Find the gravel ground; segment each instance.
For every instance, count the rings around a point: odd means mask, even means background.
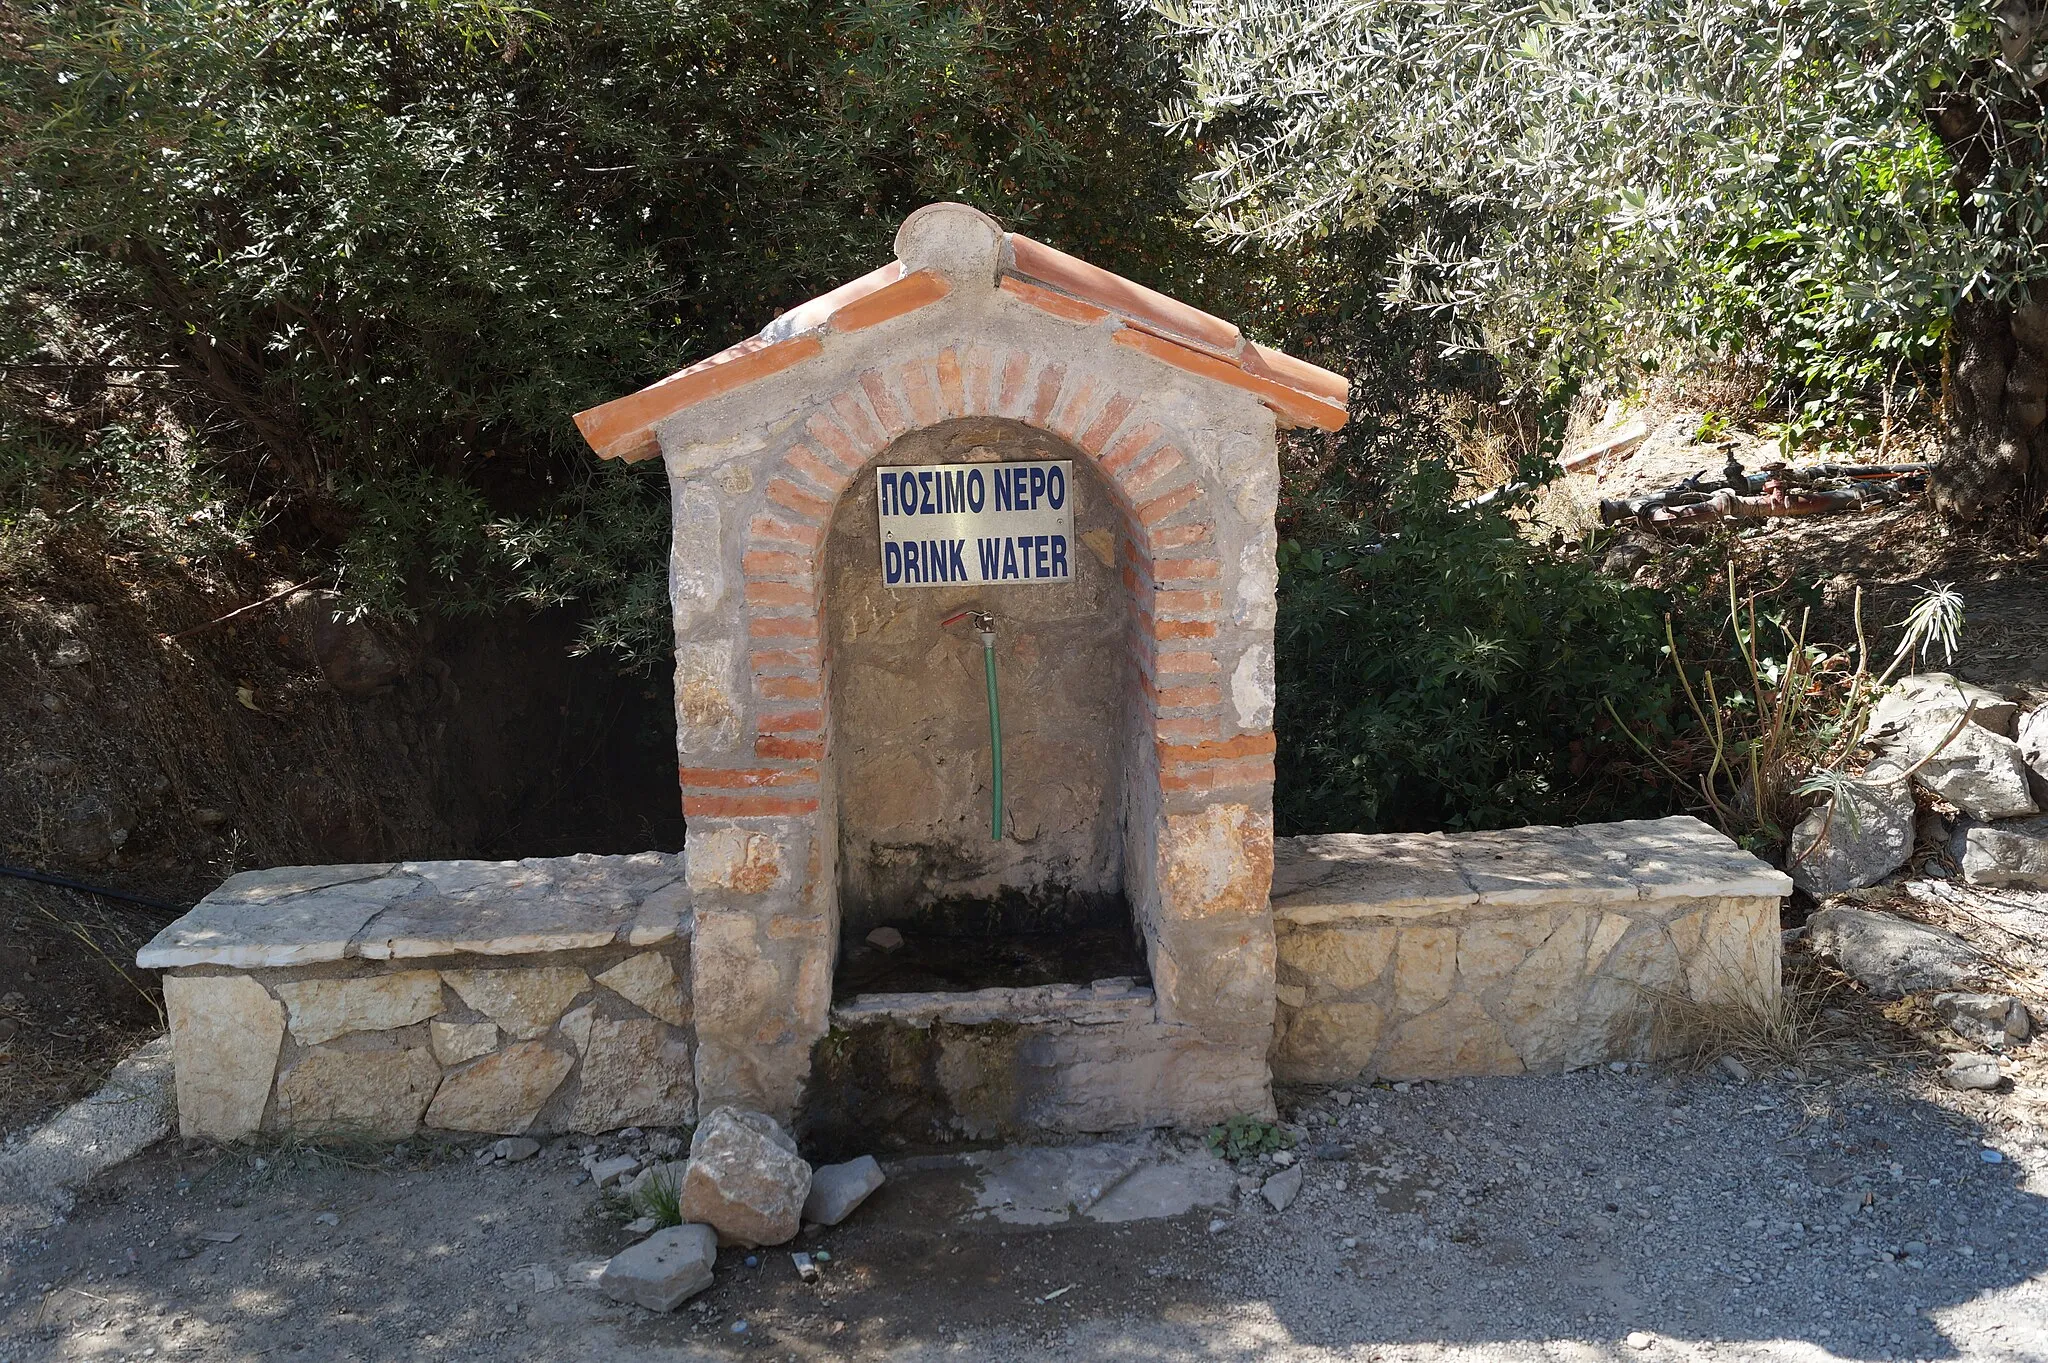
[[[628,1241],[561,1144],[526,1165],[477,1167],[461,1149],[423,1147],[354,1161],[284,1149],[256,1156],[163,1145],[102,1180],[69,1223],[0,1250],[0,1359],[881,1359],[1432,1360],[1450,1358],[2048,1358],[2048,1145],[2039,1084],[1998,1095],[1948,1094],[1894,1061],[1851,1078],[1740,1083],[1650,1069],[1385,1089],[1290,1094],[1283,1106],[1304,1131],[1305,1192],[1282,1214],[1249,1195],[1234,1209],[1150,1222],[1022,1227],[975,1215],[972,1177],[958,1169],[902,1172],[848,1222],[790,1247],[830,1252],[821,1286],[797,1283],[785,1251],[724,1252],[714,1288],[670,1317],[613,1304],[585,1286],[591,1267]]]

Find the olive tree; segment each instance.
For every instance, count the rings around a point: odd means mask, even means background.
[[[1947,447],[1934,486],[1940,506],[1967,520],[2035,505],[2048,473],[2048,188],[2042,185],[2048,8],[2032,0],[1524,0],[1155,0],[1181,41],[1191,91],[1172,119],[1215,150],[1202,201],[1212,227],[1240,243],[1287,244],[1435,203],[1454,212],[1418,215],[1386,284],[1395,300],[1448,315],[1523,384],[1539,390],[1569,375],[1639,366],[1677,348],[1764,351],[1793,388],[1826,402],[1948,353]]]

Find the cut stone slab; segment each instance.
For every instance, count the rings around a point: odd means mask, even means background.
[[[1989,820],[2036,814],[2039,810],[2032,797],[2028,771],[2016,742],[1973,724],[1967,724],[1912,773],[1913,782],[1951,802],[1972,818]],[[1937,727],[1909,731],[1887,747],[1865,772],[1866,779],[1887,780],[1911,768],[1946,735],[1955,718],[1952,713]]]
[[[1155,1016],[1154,990],[1119,976],[1087,985],[1065,984],[992,988],[957,992],[865,994],[831,1007],[834,1026],[850,1027],[881,1019],[922,1028],[937,1022],[971,1025],[999,1022],[1022,1025],[1055,1021],[1079,1026],[1145,1023]]]
[[[159,1036],[120,1062],[99,1090],[63,1110],[15,1142],[0,1148],[0,1244],[24,1232],[45,1229],[73,1207],[77,1191],[99,1173],[136,1155],[169,1134],[175,1117],[174,1078],[170,1038]]]
[[[1923,990],[1952,988],[1982,973],[1982,966],[1972,948],[1960,938],[1944,931],[1884,913],[1859,908],[1833,907],[1817,911],[1809,920],[1809,941],[1813,948],[1831,957],[1848,973],[1881,997],[1898,997]]]
[[[1907,782],[1873,783],[1846,779],[1830,801],[1804,815],[1795,827],[1787,853],[1793,883],[1818,899],[1875,883],[1909,861],[1915,844],[1915,804]]]
[[[516,1039],[531,1039],[545,1033],[562,1015],[573,1000],[590,986],[590,976],[576,967],[550,966],[496,970],[450,970],[441,975],[467,1006],[485,1014]]]
[[[1297,1198],[1301,1190],[1304,1174],[1302,1167],[1296,1164],[1266,1179],[1260,1189],[1261,1195],[1276,1213],[1285,1211]]]
[[[1477,895],[1453,862],[1448,840],[1437,834],[1376,835],[1330,834],[1275,839],[1272,903],[1276,918],[1305,924],[1357,916],[1362,906],[1381,916],[1419,917],[1455,911],[1477,902]]]
[[[885,1178],[879,1163],[872,1156],[861,1156],[851,1162],[814,1167],[809,1191],[802,1206],[802,1220],[827,1225],[838,1225],[875,1191],[883,1185]]]
[[[1747,896],[1783,897],[1793,888],[1786,875],[1741,847],[1731,838],[1692,816],[1677,815],[1653,820],[1628,820],[1577,826],[1569,831],[1593,845],[1613,868],[1636,884],[1641,899],[1708,898]]]
[[[688,1125],[695,1117],[694,1086],[688,1044],[659,1021],[639,1018],[613,1020],[592,1018],[581,1071],[581,1086],[570,1122],[571,1129],[593,1134],[636,1125]]]
[[[417,882],[397,874],[395,863],[276,868],[238,873],[205,897],[193,909],[158,933],[136,956],[139,967],[163,969],[210,964],[248,968],[291,966],[344,959],[357,933],[396,896],[417,887]]]
[[[1985,1054],[1967,1053],[1953,1057],[1941,1073],[1941,1078],[1949,1087],[1961,1090],[1992,1090],[1998,1088],[2004,1077],[2002,1064],[1997,1057]]]
[[[421,1023],[442,1011],[442,992],[439,974],[433,971],[402,971],[354,978],[289,981],[276,985],[276,993],[288,1009],[291,1036],[302,1045],[316,1045],[349,1033],[389,1030]]]
[[[284,1035],[284,1008],[253,978],[246,976],[200,977],[173,975],[164,978],[166,1008],[176,1060],[176,1087],[180,1134],[230,1142],[258,1131],[269,1099],[278,1054]]]
[[[392,903],[360,937],[356,948],[364,959],[407,959],[451,954],[524,955],[594,948],[636,938],[645,946],[664,939],[662,925],[681,921],[673,894],[656,913],[643,914],[644,903],[682,878],[682,857],[672,854],[642,853],[625,856],[536,857],[515,862],[455,861],[403,863],[401,870],[421,882],[417,891]]]
[[[798,1155],[795,1143],[768,1115],[722,1106],[707,1113],[695,1132],[679,1201],[682,1218],[714,1227],[722,1243],[752,1246],[783,1244],[796,1235],[811,1181],[811,1167]]]
[[[539,1041],[523,1041],[447,1075],[426,1114],[426,1124],[433,1128],[510,1135],[522,1135],[574,1066],[573,1058]]]
[[[597,1280],[602,1291],[615,1300],[660,1312],[670,1311],[713,1284],[718,1237],[709,1225],[688,1224],[655,1231],[651,1236],[610,1259]]]
[[[1968,707],[1972,723],[2000,736],[2012,737],[2018,713],[2018,704],[1994,692],[1944,673],[1934,672],[1907,676],[1898,680],[1873,706],[1865,731],[1865,741],[1876,741],[1900,735],[1911,728],[1935,725],[1933,737],[1936,741],[1958,714]],[[1932,716],[1945,715],[1946,719],[1936,724]]]
[[[1628,875],[1626,863],[1608,855],[1609,849],[1574,831],[1544,826],[1464,834],[1449,840],[1454,862],[1483,905],[1510,906],[1562,902],[1580,905],[1632,902],[1643,897],[1641,889]]]
[[[1972,820],[1959,821],[1950,841],[1950,853],[1960,868],[1963,878],[1970,883],[1998,887],[2048,888],[2048,815],[1993,824]]]
[[[448,1022],[437,1019],[429,1024],[430,1044],[436,1059],[445,1066],[458,1065],[488,1053],[497,1047],[500,1033],[497,1024],[490,1022],[464,1023]]]
[[[424,1047],[384,1051],[346,1051],[318,1048],[307,1053],[279,1079],[277,1119],[280,1127],[301,1133],[357,1136],[380,1140],[399,1140],[415,1132],[442,1079],[441,1066]]]
[[[631,957],[597,976],[597,982],[628,1000],[654,1017],[677,1026],[686,1026],[690,1020],[690,1013],[681,984],[669,959],[660,952],[646,952]]]
[[[2009,995],[1949,992],[1936,995],[1932,1002],[1933,1009],[1957,1035],[1980,1046],[2000,1048],[2025,1042],[2031,1030],[2029,1012],[2019,1000]]]

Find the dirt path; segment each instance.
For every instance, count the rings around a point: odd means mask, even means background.
[[[163,1147],[108,1177],[66,1226],[0,1252],[0,1359],[734,1359],[863,1360],[1137,1359],[1410,1360],[1501,1358],[2048,1358],[2048,1151],[2037,1090],[1993,1096],[1922,1093],[1918,1076],[1758,1082],[1600,1070],[1560,1077],[1364,1090],[1346,1107],[1329,1094],[1297,1094],[1308,1178],[1299,1203],[1277,1215],[1253,1198],[1163,1221],[1020,1226],[974,1211],[975,1179],[956,1167],[901,1173],[847,1224],[792,1247],[830,1252],[822,1286],[799,1284],[784,1250],[723,1253],[716,1287],[670,1317],[615,1305],[584,1285],[592,1265],[627,1241],[561,1144],[527,1165],[476,1167],[462,1150],[422,1150],[353,1167],[283,1149],[262,1157]]]

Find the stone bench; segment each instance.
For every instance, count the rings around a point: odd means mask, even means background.
[[[1780,972],[1779,903],[1792,881],[1696,819],[1680,816],[1657,820],[1454,835],[1332,835],[1277,839],[1272,897],[1278,962],[1277,1020],[1272,1062],[1277,1079],[1310,1082],[1520,1074],[1651,1055],[1661,1047],[1656,1015],[1671,1003],[1758,1005],[1776,998]]]
[[[236,875],[144,947],[137,964],[164,971],[181,1131],[188,1136],[235,1139],[263,1131],[397,1139],[422,1127],[512,1135],[690,1123],[695,1117],[689,951],[692,920],[681,855],[646,853],[497,862],[461,861],[271,869]]]

